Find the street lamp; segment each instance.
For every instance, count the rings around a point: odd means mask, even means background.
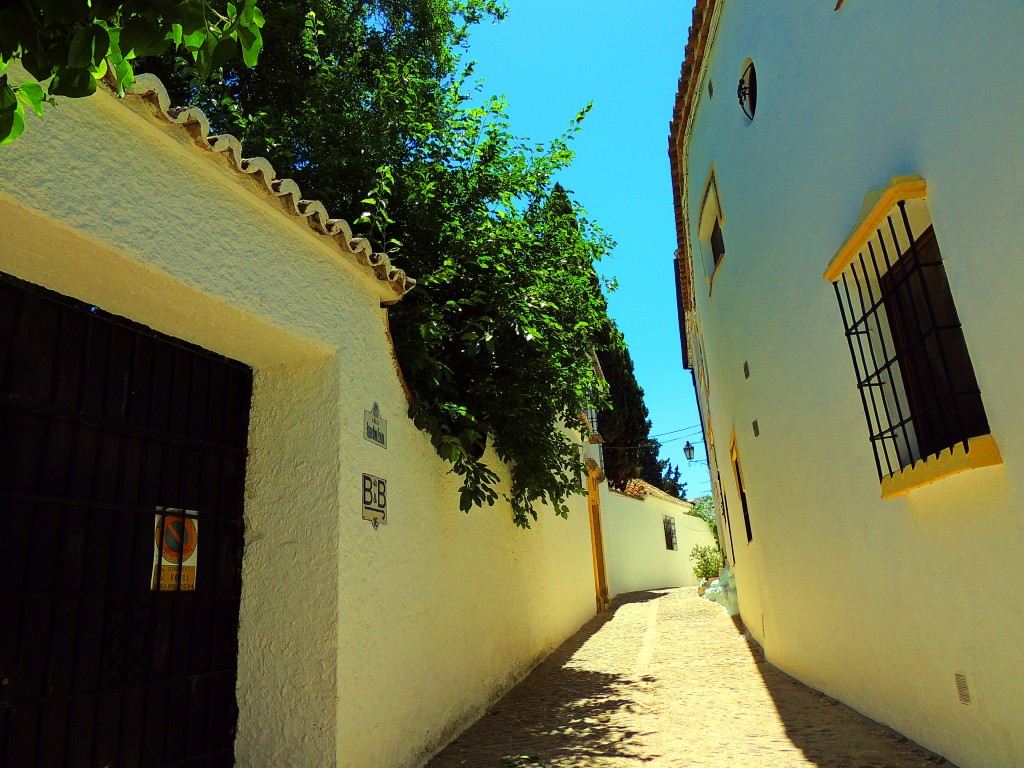
[[[697,463],[708,467],[708,462],[698,459],[694,459],[695,449],[693,445],[690,441],[687,441],[684,446],[683,451],[688,464]]]

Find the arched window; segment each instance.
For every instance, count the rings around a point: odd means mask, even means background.
[[[748,57],[742,66],[737,91],[737,96],[742,110],[748,120],[753,121],[756,112],[757,100],[757,83],[756,70],[753,62]]]

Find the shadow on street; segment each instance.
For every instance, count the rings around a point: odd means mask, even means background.
[[[499,701],[478,721],[428,763],[428,768],[447,768],[451,766],[472,766],[476,768],[518,768],[522,766],[546,766],[607,764],[618,758],[631,761],[642,759],[637,731],[622,725],[633,718],[615,716],[631,713],[636,705],[634,690],[638,681],[626,675],[582,669],[569,662],[584,645],[607,624],[624,605],[664,598],[664,592],[634,592],[615,599],[608,611],[595,616],[551,654],[524,680]]]

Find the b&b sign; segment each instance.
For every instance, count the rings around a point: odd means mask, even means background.
[[[387,524],[387,492],[385,479],[362,473],[362,519],[371,522],[376,530],[380,524]]]

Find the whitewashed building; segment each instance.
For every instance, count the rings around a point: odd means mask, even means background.
[[[610,490],[602,498],[602,523],[605,536],[610,543],[606,556],[610,591],[613,596],[637,591],[698,585],[691,553],[695,546],[714,546],[715,540],[710,528],[704,520],[692,514],[693,503],[674,497],[642,480],[630,480],[623,490]]]
[[[102,91],[87,99],[63,99],[17,141],[0,149],[0,525],[0,765],[115,765],[352,767],[421,765],[595,612],[593,543],[585,497],[575,497],[568,521],[548,513],[530,532],[515,528],[507,503],[463,514],[458,505],[459,482],[407,415],[408,403],[390,344],[386,306],[402,298],[412,281],[261,159],[245,159],[236,139],[210,136],[201,112],[171,107],[158,81],[143,77],[124,101]]]
[[[1024,517],[1024,440],[1020,381],[1024,372],[1024,317],[1018,296],[1024,238],[1024,106],[1016,76],[1024,59],[1024,6],[1017,2],[966,3],[913,0],[897,3],[697,0],[671,126],[670,151],[678,230],[676,261],[685,362],[695,375],[724,553],[733,567],[743,622],[776,666],[967,768],[1024,765]]]

